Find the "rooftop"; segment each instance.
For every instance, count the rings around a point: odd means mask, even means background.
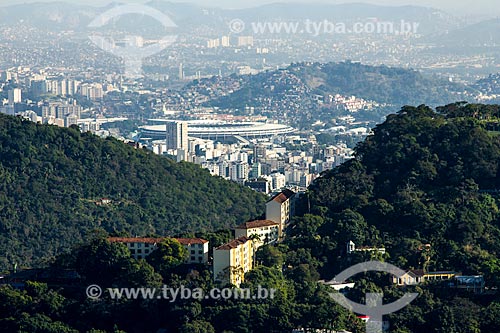
[[[258,220],[254,221],[246,222],[236,227],[235,229],[250,229],[263,227],[272,226],[279,226],[279,224],[273,221],[267,220]]]
[[[241,245],[245,244],[246,242],[250,241],[250,239],[244,236],[243,236],[219,247],[214,250],[229,250],[234,249]]]
[[[282,192],[276,195],[271,199],[268,201],[273,201],[277,202],[282,203],[286,201],[292,197],[296,193],[288,189],[284,189]]]
[[[204,239],[198,238],[174,238],[180,243],[183,245],[200,244],[204,244],[209,242],[209,241]]]

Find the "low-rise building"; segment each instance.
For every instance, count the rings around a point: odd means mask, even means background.
[[[399,277],[393,276],[392,279],[393,284],[400,286],[417,285],[429,281],[439,281],[450,280],[459,275],[455,272],[449,271],[427,272],[421,269],[417,269],[415,270],[409,270],[403,275]]]
[[[132,257],[136,259],[143,259],[150,255],[153,251],[157,249],[157,245],[167,238],[133,238],[111,237],[107,239],[109,242],[122,243],[126,245],[130,252]],[[176,240],[185,248],[188,254],[185,262],[188,264],[208,264],[209,241],[199,238],[173,238]]]
[[[278,240],[279,228],[279,224],[273,221],[267,220],[258,220],[254,221],[246,222],[240,225],[235,228],[235,238],[239,238],[244,236],[248,238],[252,238],[255,243],[255,248],[265,245],[274,243]],[[251,237],[253,236],[258,236],[258,240]]]
[[[186,259],[186,263],[191,264],[207,264],[209,259],[209,241],[199,238],[174,238],[186,249],[188,254],[188,258]]]
[[[213,271],[214,281],[223,284],[231,284],[237,287],[239,287],[244,280],[244,275],[253,268],[253,256],[254,252],[253,241],[246,237],[241,237],[214,249],[213,260]]]
[[[474,293],[479,294],[483,293],[485,289],[485,281],[483,275],[479,275],[475,276],[456,276],[451,284],[451,287],[454,288],[469,291]]]
[[[349,241],[347,244],[347,254],[350,254],[358,252],[377,252],[383,254],[387,253],[385,247],[381,247],[365,246],[357,247],[355,243],[353,241]]]

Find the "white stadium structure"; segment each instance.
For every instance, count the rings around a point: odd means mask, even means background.
[[[287,125],[252,122],[227,122],[219,121],[196,120],[192,121],[187,121],[189,137],[213,140],[220,140],[222,141],[233,138],[241,138],[248,139],[265,138],[274,136],[285,135],[295,132],[295,129]],[[166,125],[141,126],[141,137],[156,140],[163,140],[166,136]],[[170,122],[174,120],[152,120],[152,122]]]

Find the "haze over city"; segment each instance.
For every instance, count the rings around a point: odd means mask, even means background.
[[[267,0],[239,0],[235,1],[229,0],[216,0],[212,1],[196,0],[190,1],[171,1],[174,2],[192,3],[206,7],[239,8],[244,8],[273,3],[317,3],[332,4],[355,3],[367,3],[379,5],[400,6],[409,5],[431,7],[443,10],[456,15],[482,15],[491,17],[500,15],[500,7],[495,0],[458,0],[460,1],[446,0],[433,1],[429,0],[416,0],[412,1],[406,0],[401,1],[397,0],[368,0],[364,1],[326,0],[316,0],[312,2],[308,2],[297,0],[283,0],[279,1]],[[88,5],[101,6],[111,2],[122,3],[147,3],[150,1],[132,0],[113,1],[87,0],[75,0],[70,3]],[[5,6],[26,3],[49,2],[56,2],[51,0],[25,0],[17,1],[1,0],[0,6]]]

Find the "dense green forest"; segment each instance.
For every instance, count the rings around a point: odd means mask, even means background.
[[[136,149],[114,139],[101,139],[89,133],[82,133],[76,128],[64,129],[51,126],[39,125],[17,118],[0,115],[0,254],[0,271],[11,269],[15,263],[20,267],[41,265],[73,245],[86,240],[96,229],[103,229],[109,232],[126,232],[132,235],[175,235],[179,233],[213,230],[231,227],[263,213],[265,198],[251,190],[212,176],[198,166],[187,163],[176,163],[142,149]],[[101,205],[95,204],[104,197],[110,199],[112,203]]]
[[[243,286],[255,290],[260,285],[278,290],[275,298],[264,300],[182,300],[170,303],[164,300],[111,300],[106,294],[97,301],[85,298],[85,286],[96,283],[104,287],[160,287],[163,283],[170,287],[183,286],[208,290],[214,287],[209,266],[183,266],[181,248],[175,241],[165,242],[159,253],[144,260],[133,260],[125,245],[107,242],[101,233],[94,234],[85,244],[72,247],[51,262],[45,273],[57,276],[69,271],[78,273],[78,282],[68,286],[48,286],[41,281],[28,283],[23,291],[7,286],[0,287],[0,330],[8,332],[41,332],[45,333],[76,332],[100,333],[111,332],[155,332],[159,331],[211,333],[290,332],[295,328],[346,330],[356,333],[365,332],[364,324],[352,314],[335,303],[328,294],[333,290],[317,281],[321,279],[330,279],[351,265],[369,260],[387,261],[404,269],[451,270],[465,274],[484,275],[487,290],[481,294],[451,288],[446,280],[401,288],[392,285],[387,274],[377,273],[360,274],[352,279],[357,286],[346,293],[348,298],[363,304],[366,293],[384,293],[384,304],[400,298],[405,292],[416,292],[420,295],[411,305],[387,317],[391,333],[498,333],[500,329],[500,258],[500,176],[500,106],[457,103],[434,110],[426,106],[405,107],[376,128],[373,134],[356,147],[356,158],[322,175],[297,202],[297,211],[283,243],[259,248],[255,260],[256,268],[247,274]],[[368,252],[347,255],[345,248],[350,239],[360,246],[384,246],[388,253]],[[196,235],[210,240],[213,247],[229,240],[228,229],[217,232],[204,232]]]
[[[431,270],[454,270],[468,274],[485,273],[490,281],[496,279],[500,249],[500,217],[498,208],[500,188],[500,142],[498,132],[488,131],[499,121],[500,107],[461,103],[439,108],[435,111],[426,106],[405,107],[396,114],[388,116],[386,122],[374,128],[374,134],[356,147],[356,158],[325,174],[309,188],[307,205],[311,208],[306,212],[323,218],[322,225],[312,229],[311,241],[308,246],[315,242],[313,235],[317,232],[321,237],[319,242],[333,242],[318,246],[322,253],[315,253],[315,257],[330,258],[333,264],[349,239],[360,245],[385,245],[389,250],[392,262],[402,267],[425,268]],[[432,244],[430,252],[418,251],[426,244]],[[335,251],[323,252],[335,247]]]
[[[374,133],[356,147],[356,158],[331,171],[326,172],[310,188],[301,205],[303,216],[297,217],[287,242],[290,250],[306,252],[313,269],[321,276],[328,279],[354,264],[372,258],[387,261],[403,269],[423,269],[427,271],[453,271],[468,275],[483,275],[488,289],[484,296],[450,290],[446,283],[413,288],[421,295],[415,303],[390,317],[393,332],[498,332],[500,328],[500,296],[497,289],[500,285],[500,195],[500,137],[497,131],[500,120],[500,106],[457,103],[433,110],[427,106],[405,107],[374,129]],[[376,274],[359,278],[358,283],[363,292],[383,292],[394,299],[403,292],[389,285],[388,278]],[[346,244],[350,239],[360,246],[384,246],[388,254],[346,255]],[[351,293],[351,297],[362,301],[362,294],[357,291]]]
[[[62,256],[46,270],[57,276],[64,268],[78,272],[81,280],[70,288],[49,288],[44,282],[28,282],[24,290],[15,290],[9,286],[0,286],[0,331],[5,332],[67,333],[86,332],[90,333],[157,332],[160,328],[167,332],[202,333],[288,332],[297,327],[313,327],[345,328],[355,333],[363,333],[363,324],[356,316],[339,306],[329,297],[327,287],[316,284],[317,276],[309,273],[307,265],[300,265],[286,271],[281,270],[284,261],[282,251],[286,251],[286,246],[263,248],[258,254],[259,267],[247,274],[243,288],[249,288],[254,296],[259,286],[275,289],[275,297],[266,299],[195,299],[170,301],[166,299],[112,300],[107,292],[98,300],[87,299],[85,295],[86,285],[97,284],[103,287],[156,288],[160,290],[162,283],[171,288],[183,286],[187,288],[201,288],[207,292],[215,287],[211,273],[207,266],[168,265],[167,269],[164,264],[179,262],[175,254],[157,261],[156,251],[145,260],[130,259],[130,252],[123,244],[111,243],[97,236],[86,245],[80,246]],[[173,242],[161,246],[183,247]],[[176,251],[163,251],[169,254]]]

